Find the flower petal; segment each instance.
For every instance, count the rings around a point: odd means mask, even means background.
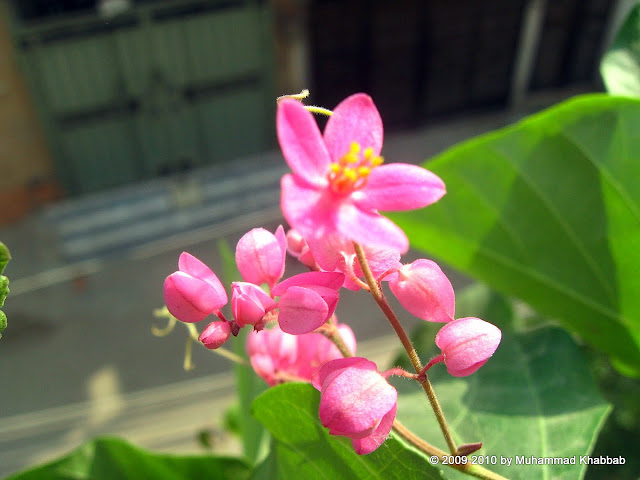
[[[280,297],[279,306],[279,315],[278,319],[280,327],[283,332],[295,335],[310,333],[324,323],[327,317],[328,311],[328,306],[319,294],[306,288],[294,286],[288,289],[285,294]]]
[[[354,241],[366,246],[380,248],[387,248],[395,250],[402,254],[407,252],[409,247],[409,242],[403,231],[389,219],[376,213],[372,213],[361,210],[352,204],[345,202],[340,207],[336,216],[336,225],[338,233]]]
[[[397,403],[383,418],[377,428],[369,436],[358,439],[352,438],[352,445],[357,454],[362,455],[368,454],[376,450],[386,439],[391,431],[397,410]]]
[[[353,438],[362,438],[373,433],[378,426],[381,419],[397,404],[397,391],[376,370],[364,369],[357,365],[342,369],[334,378],[328,376],[322,386],[322,398],[319,410],[319,416],[323,425],[330,429],[329,433],[333,435],[347,435]]]
[[[321,390],[323,385],[329,376],[340,370],[357,365],[362,369],[366,370],[377,371],[377,367],[375,363],[360,357],[346,357],[331,361],[322,366],[314,376],[312,380],[312,383],[316,389]]]
[[[301,235],[307,239],[312,236],[322,236],[335,230],[332,220],[336,205],[323,189],[307,185],[296,177],[288,173],[281,180],[281,209],[285,218],[292,228],[296,229]]]
[[[341,287],[344,280],[344,274],[337,272],[308,272],[292,276],[275,286],[271,293],[275,296],[279,296],[285,293],[290,288],[294,286],[310,286],[310,285],[329,288],[336,291]]]
[[[211,286],[206,282],[198,278],[195,278],[183,272],[175,272],[167,277],[164,283],[163,294],[165,302],[170,313],[179,320],[183,322],[190,323],[198,322],[214,311],[222,307],[226,302],[222,303],[212,290]]]
[[[380,166],[372,169],[365,187],[351,196],[357,206],[365,210],[386,211],[393,211],[410,210],[424,207],[438,201],[446,192],[445,184],[437,175],[417,165],[401,164],[391,164]]]
[[[419,259],[410,264],[402,266],[397,273],[390,275],[389,282],[390,289],[405,309],[415,316],[427,321],[447,323],[453,319],[455,312],[455,295],[453,287],[447,276],[435,262],[425,259]]]
[[[379,113],[372,99],[368,95],[360,93],[346,98],[334,109],[333,114],[328,120],[324,133],[324,140],[331,159],[335,162],[348,152],[352,143],[356,142],[364,149],[370,146],[376,156],[380,154],[383,142],[383,124]]]
[[[326,183],[325,175],[331,160],[316,121],[311,113],[298,101],[290,99],[283,99],[278,103],[277,118],[277,135],[285,159],[295,175],[303,179],[311,185],[322,185]]]
[[[218,299],[219,297],[222,306],[226,304],[228,300],[225,288],[222,285],[219,279],[207,265],[194,256],[184,251],[179,258],[179,270],[188,274],[191,276],[201,279],[208,283],[213,289]]]
[[[283,229],[281,225],[276,233],[282,238],[280,238],[263,228],[255,228],[245,234],[239,241],[236,248],[235,258],[238,269],[244,280],[259,285],[267,282],[271,287],[282,277],[285,267],[285,256],[286,252],[283,247],[286,242]]]

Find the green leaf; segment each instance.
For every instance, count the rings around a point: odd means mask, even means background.
[[[600,69],[607,91],[612,94],[640,98],[640,6],[636,5],[630,12],[617,34],[612,46],[607,50],[600,64]]]
[[[10,254],[8,249],[4,243],[0,242],[0,274],[2,274],[7,264],[11,258]]]
[[[379,449],[368,455],[360,456],[355,453],[348,438],[330,436],[318,419],[319,392],[309,384],[294,383],[281,385],[270,389],[260,396],[253,404],[253,413],[271,433],[274,439],[270,456],[258,468],[252,479],[275,479],[289,480],[295,478],[301,478],[306,480],[323,479],[335,480],[368,479],[391,480],[411,480],[444,479],[438,470],[430,465],[425,457],[392,434]]]
[[[553,317],[612,358],[620,370],[629,375],[640,375],[640,284],[638,277],[640,264],[640,102],[633,99],[591,95],[573,99],[512,126],[461,144],[436,157],[428,166],[445,181],[449,193],[437,204],[422,210],[397,214],[392,217],[407,233],[414,247],[425,250],[455,267],[486,282],[499,291],[519,297],[544,314]]]
[[[513,480],[536,478],[572,479],[581,478],[588,466],[580,464],[580,457],[590,453],[610,409],[599,393],[585,357],[568,334],[558,327],[545,327],[526,332],[503,331],[503,338],[497,352],[483,367],[469,377],[457,378],[450,376],[443,364],[435,365],[428,373],[457,443],[483,442],[483,448],[474,455],[485,460],[485,467]],[[418,435],[445,449],[444,439],[433,439],[440,429],[433,415],[424,413],[427,404],[424,394],[416,385],[403,379],[393,379],[399,393],[398,418]],[[461,295],[464,306],[472,314],[500,324],[518,324],[506,301],[480,287],[473,287],[470,295],[466,291]],[[516,457],[557,457],[576,458],[576,465],[515,465]],[[433,337],[419,333],[414,337],[417,350],[423,358],[439,353],[434,344]],[[454,478],[469,478],[452,471],[448,476]],[[501,464],[501,459],[511,459],[511,465]],[[418,330],[429,329],[427,324]]]
[[[2,336],[1,332],[5,329],[6,329],[8,323],[7,322],[7,318],[3,311],[0,310],[0,338],[2,338]]]
[[[243,480],[248,478],[250,474],[249,467],[239,459],[227,457],[199,456],[178,456],[162,454],[154,454],[133,446],[120,439],[114,438],[102,438],[90,442],[58,460],[9,477],[7,480],[101,480],[124,479],[202,480]]]
[[[7,296],[10,291],[9,286],[9,280],[6,276],[0,275],[0,307],[2,307],[3,306]]]

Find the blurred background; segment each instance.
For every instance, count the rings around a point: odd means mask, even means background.
[[[330,108],[350,94],[362,91],[371,94],[382,115],[387,135],[383,153],[388,160],[417,163],[461,140],[508,123],[576,93],[602,90],[597,63],[634,0],[459,0],[339,1],[317,0],[0,0],[0,237],[14,256],[6,269],[12,288],[4,309],[10,322],[0,342],[0,476],[64,452],[96,434],[118,434],[151,449],[198,451],[197,431],[212,431],[214,448],[233,451],[235,445],[224,436],[222,415],[235,395],[229,362],[199,348],[194,353],[195,370],[186,373],[182,367],[186,336],[180,329],[162,340],[151,335],[152,310],[162,305],[161,287],[164,277],[176,269],[179,252],[188,250],[220,272],[217,241],[223,239],[233,248],[241,234],[258,225],[273,230],[279,223],[279,179],[286,169],[275,140],[275,97],[310,88],[310,103]],[[377,313],[345,294],[340,315],[353,324],[362,349],[381,359],[389,354],[386,340],[391,331],[383,322],[368,322]]]

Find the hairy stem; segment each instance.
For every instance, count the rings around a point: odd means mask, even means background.
[[[416,373],[420,374],[423,369],[420,359],[410,339],[393,311],[387,301],[379,285],[373,275],[369,266],[362,246],[355,242],[353,244],[359,262],[372,296],[393,327],[407,353]],[[428,398],[447,444],[452,454],[455,454],[457,447],[450,431],[443,412],[430,382],[425,372],[420,382]]]

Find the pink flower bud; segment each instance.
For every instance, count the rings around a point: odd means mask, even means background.
[[[295,229],[291,229],[286,233],[287,247],[288,252],[306,266],[313,269],[318,269],[317,264],[305,239]]]
[[[271,293],[280,297],[278,304],[279,312],[279,325],[284,332],[296,335],[310,333],[321,325],[333,315],[339,299],[338,291],[344,282],[344,275],[336,272],[308,272],[291,277],[275,286]]]
[[[453,288],[449,280],[436,263],[425,259],[419,259],[408,265],[404,265],[394,274],[390,276],[389,281],[390,288],[404,308],[414,315],[424,320],[436,322],[448,322],[453,320],[455,311],[455,296]]]
[[[195,257],[183,251],[179,259],[179,271],[175,272],[167,277],[164,282],[163,293],[165,303],[170,313],[180,321],[191,323],[199,321],[208,315],[218,310],[227,303],[228,299],[224,288],[216,275],[203,263]]]
[[[217,349],[227,341],[231,334],[231,327],[229,323],[225,321],[216,321],[210,323],[199,336],[198,339],[207,349]]]
[[[495,352],[501,340],[501,330],[494,325],[474,317],[468,317],[455,320],[442,327],[435,338],[436,345],[442,350],[445,364],[449,373],[454,376],[459,377],[470,375],[480,368]]]
[[[239,327],[243,327],[248,324],[255,325],[261,321],[267,312],[275,308],[275,301],[258,286],[251,283],[243,282],[234,282],[232,285],[232,298],[231,303],[233,316]]]
[[[283,227],[279,225],[275,235],[262,228],[255,228],[244,235],[239,241],[236,248],[236,261],[238,269],[245,281],[259,285],[266,283],[271,287],[282,277],[285,268],[286,246],[286,240]]]
[[[373,452],[384,442],[392,427],[397,408],[397,392],[378,371],[375,363],[360,357],[350,357],[331,361],[325,364],[314,377],[313,384],[321,393],[319,416],[323,425],[328,428],[330,434],[349,437],[356,452],[361,455]]]

